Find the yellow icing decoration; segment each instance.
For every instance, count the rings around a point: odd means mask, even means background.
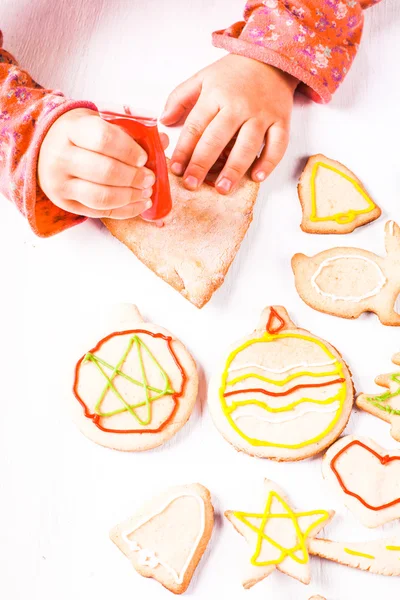
[[[346,548],[344,548],[344,551],[348,554],[356,556],[373,560],[375,559],[375,556],[363,553]]]
[[[272,413],[276,413],[287,412],[291,410],[304,403],[312,403],[320,405],[328,405],[341,400],[341,392],[339,394],[333,397],[326,400],[318,400],[307,398],[303,398],[285,406],[275,408],[270,406],[266,403],[262,401],[255,399],[246,400],[237,402],[234,401],[227,409],[228,413],[233,413],[239,406],[256,405]]]
[[[346,224],[354,221],[357,215],[369,213],[377,207],[358,182],[341,171],[330,165],[317,161],[313,167],[311,178],[311,212],[310,221],[314,222],[333,221],[339,224]],[[340,212],[331,216],[323,217],[317,217],[316,180],[317,171],[319,167],[329,169],[342,177],[351,183],[367,202],[367,208],[358,210],[353,210],[351,209],[346,212]]]
[[[262,567],[280,564],[286,557],[290,557],[296,562],[300,564],[306,564],[309,559],[306,540],[313,529],[330,518],[329,512],[322,510],[296,513],[278,493],[271,491],[268,496],[265,509],[263,514],[240,512],[233,512],[234,516],[257,534],[257,542],[255,551],[251,559],[251,565],[258,567]],[[274,518],[285,519],[290,519],[296,532],[297,544],[290,548],[286,548],[277,541],[268,536],[265,532],[265,528],[269,520]],[[264,540],[280,551],[280,556],[274,560],[258,562]],[[299,517],[309,517],[314,516],[319,517],[303,532],[298,522]],[[282,513],[271,513],[271,507],[273,499],[277,500],[281,505],[283,509]],[[260,519],[261,521],[259,529],[247,519]],[[296,555],[300,552],[301,556]]]
[[[306,376],[313,377],[326,377],[339,374],[337,370],[333,371],[320,373],[318,372],[308,372],[304,371],[290,375],[282,380],[275,380],[269,379],[261,375],[257,374],[245,374],[237,377],[227,382],[227,385],[235,385],[235,384],[250,378],[254,378],[262,381],[268,383],[279,386],[283,386],[295,379]]]
[[[265,332],[261,337],[248,340],[229,354],[222,376],[221,385],[219,391],[220,401],[222,410],[230,425],[241,437],[254,446],[265,446],[290,449],[299,449],[318,442],[331,432],[339,420],[347,394],[347,388],[346,381],[340,383],[339,392],[334,396],[325,400],[319,400],[303,398],[277,408],[273,408],[261,400],[253,399],[234,401],[228,406],[225,395],[226,387],[249,378],[254,378],[281,386],[297,377],[308,376],[309,372],[302,372],[288,377],[281,381],[273,381],[254,373],[244,375],[228,381],[229,369],[236,356],[245,349],[254,344],[261,343],[268,343],[278,339],[293,338],[308,341],[319,346],[329,358],[334,360],[335,370],[329,373],[313,373],[312,377],[323,377],[335,375],[344,380],[343,368],[341,364],[322,342],[310,336],[292,333],[272,334]],[[340,405],[332,421],[327,428],[314,438],[297,444],[280,444],[252,438],[243,433],[232,417],[232,413],[239,407],[253,404],[273,413],[284,412],[292,410],[297,406],[306,402],[323,405],[327,405],[339,401]]]
[[[400,546],[387,546],[386,549],[390,551],[400,551]]]

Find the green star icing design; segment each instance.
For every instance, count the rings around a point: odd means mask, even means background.
[[[104,418],[127,412],[142,426],[146,426],[150,424],[152,417],[152,412],[151,407],[152,403],[167,395],[173,395],[175,392],[172,388],[167,374],[147,346],[138,335],[133,335],[130,339],[126,348],[121,358],[115,366],[111,365],[107,362],[98,356],[89,352],[85,357],[85,362],[89,361],[94,364],[105,379],[106,383],[95,406],[94,413]],[[114,384],[114,380],[118,375],[135,386],[143,388],[144,392],[144,400],[136,404],[129,404],[119,392]],[[164,383],[164,388],[160,389],[149,384],[144,365],[143,357],[144,353],[148,356],[160,373]],[[131,377],[122,371],[123,365],[132,351],[136,351],[141,373],[141,380],[137,380]],[[102,412],[101,407],[106,395],[109,389],[122,405],[121,408],[107,412]],[[142,419],[137,413],[137,409],[147,407],[146,417]],[[111,375],[106,374],[105,369],[111,370]]]

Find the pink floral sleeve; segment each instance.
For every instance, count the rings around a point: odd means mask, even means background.
[[[92,103],[68,100],[59,92],[44,89],[34,82],[28,73],[19,68],[16,61],[9,53],[2,49],[2,35],[0,31],[0,193],[13,202],[19,210],[27,219],[34,232],[41,237],[47,237],[83,221],[83,217],[70,214],[55,206],[44,194],[37,183],[37,164],[41,143],[50,127],[59,116],[72,109],[82,107],[97,109]]]
[[[274,66],[296,77],[301,82],[298,89],[318,102],[329,102],[333,94],[345,77],[351,66],[358,49],[363,29],[363,9],[376,4],[379,0],[250,0],[246,4],[243,21],[236,23],[227,29],[218,31],[213,34],[213,44],[230,52],[247,56]]]

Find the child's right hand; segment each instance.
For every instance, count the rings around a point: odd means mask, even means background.
[[[145,167],[147,160],[147,154],[123,129],[102,119],[96,112],[86,109],[75,109],[66,113],[56,120],[46,135],[41,146],[38,164],[38,179],[41,189],[54,204],[68,212],[94,218],[104,218],[125,219],[137,216],[151,207],[152,187],[155,181],[155,174]],[[165,148],[168,143],[168,138],[164,133],[162,141]]]

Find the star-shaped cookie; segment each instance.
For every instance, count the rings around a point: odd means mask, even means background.
[[[299,512],[292,509],[282,490],[273,481],[265,480],[265,502],[260,512],[227,511],[225,515],[239,533],[245,538],[251,549],[252,554],[247,569],[243,586],[248,589],[271,574],[276,569],[293,577],[306,584],[310,583],[310,572],[308,546],[309,540],[317,535],[334,516],[334,511],[316,510],[305,512]]]

